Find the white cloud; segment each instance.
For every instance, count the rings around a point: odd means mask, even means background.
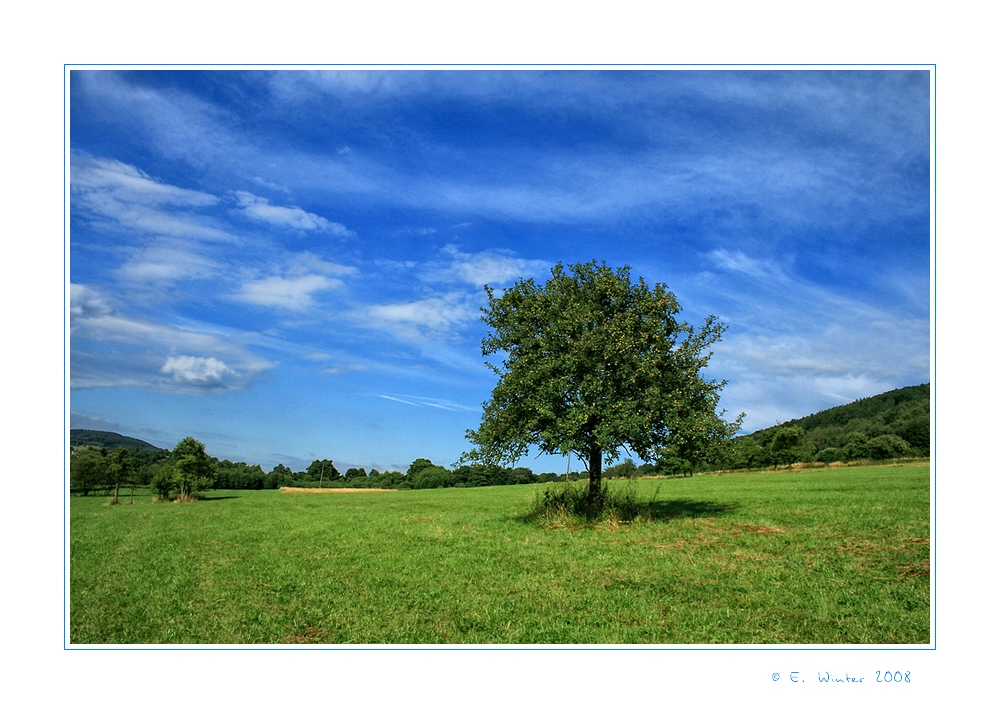
[[[119,268],[119,276],[128,281],[140,283],[168,283],[184,279],[200,279],[209,278],[218,271],[218,264],[200,254],[197,249],[186,242],[167,239],[160,241],[134,252],[131,258]]]
[[[358,272],[355,267],[338,264],[327,261],[309,252],[293,254],[286,263],[286,272],[291,275],[301,275],[309,273],[318,273],[330,276],[344,276],[353,275]]]
[[[349,230],[343,224],[332,222],[325,218],[316,214],[310,213],[298,207],[285,207],[271,205],[267,199],[242,191],[235,192],[237,202],[243,214],[259,221],[282,227],[305,231],[316,231],[343,237],[353,236],[354,232]]]
[[[218,198],[209,194],[182,188],[156,181],[137,168],[119,161],[76,155],[71,157],[71,183],[72,209],[75,215],[125,231],[131,234],[169,236],[211,241],[238,242],[238,237],[213,225],[211,220],[196,211],[218,204]]]
[[[508,251],[486,251],[473,254],[463,253],[454,245],[447,245],[442,251],[452,259],[447,266],[431,269],[424,277],[429,280],[446,282],[458,281],[479,287],[486,285],[497,287],[509,283],[518,278],[534,276],[545,271],[551,267],[546,261],[523,259]]]
[[[336,289],[342,286],[342,281],[323,275],[307,274],[293,277],[273,276],[244,283],[235,297],[241,301],[267,307],[281,308],[294,311],[303,311],[316,305],[314,293]]]
[[[731,251],[724,249],[717,249],[708,254],[709,259],[720,269],[742,273],[756,278],[773,277],[783,277],[778,269],[769,262],[748,257],[741,251]]]
[[[207,358],[182,355],[168,357],[160,372],[173,376],[174,381],[189,385],[203,387],[217,387],[222,386],[225,379],[231,376],[236,376],[236,372],[229,367],[222,361],[212,357]]]
[[[112,196],[115,200],[127,203],[138,203],[146,205],[169,205],[193,207],[211,206],[219,202],[217,197],[198,191],[181,188],[157,181],[136,167],[116,160],[104,159],[75,154],[71,159],[71,184],[75,190],[84,193],[99,193]]]
[[[197,392],[208,385],[233,389],[244,388],[261,375],[275,367],[274,363],[249,351],[247,344],[263,341],[258,335],[223,330],[211,325],[188,325],[182,327],[127,316],[110,309],[98,292],[87,286],[72,284],[70,288],[71,302],[71,384],[73,388],[118,387],[123,386],[169,392]]]
[[[460,293],[449,293],[442,296],[435,296],[415,301],[373,306],[369,307],[366,314],[375,325],[388,329],[399,337],[410,340],[422,340],[431,335],[446,335],[463,325],[476,319],[479,313],[471,304],[467,296]]]

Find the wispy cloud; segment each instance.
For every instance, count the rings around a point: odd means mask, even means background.
[[[840,292],[833,286],[822,286],[796,276],[772,261],[750,257],[742,252],[718,249],[705,256],[725,276],[725,282],[710,281],[717,306],[722,296],[727,297],[724,319],[732,328],[715,348],[710,371],[729,380],[724,402],[749,415],[743,426],[751,430],[867,396],[905,384],[926,382],[930,367],[930,338],[927,318],[911,315],[909,306],[877,305]]]
[[[508,284],[518,278],[534,276],[544,272],[550,265],[545,261],[520,258],[510,251],[484,251],[473,254],[461,252],[456,245],[446,245],[442,252],[451,259],[447,266],[434,266],[424,274],[425,279],[440,282],[461,282],[481,288],[486,285],[497,287]]]
[[[477,412],[481,410],[477,407],[469,407],[449,400],[427,397],[408,395],[399,395],[379,394],[378,396],[385,399],[406,404],[411,406],[435,408],[447,411],[466,412]]]
[[[770,261],[751,258],[738,250],[732,251],[720,248],[709,252],[708,257],[715,266],[726,271],[741,273],[756,278],[787,280],[781,271]]]
[[[75,215],[136,236],[169,236],[211,241],[239,242],[239,237],[218,226],[215,220],[200,213],[202,209],[214,206],[219,202],[218,198],[207,193],[185,189],[154,180],[136,167],[119,161],[96,158],[74,154],[71,159],[71,186],[72,208]]]
[[[216,262],[202,254],[199,246],[188,241],[173,239],[159,239],[144,247],[134,250],[129,258],[118,270],[119,277],[124,281],[145,284],[163,284],[184,280],[209,278],[220,272],[220,267]]]
[[[168,205],[192,207],[210,206],[219,202],[218,198],[204,192],[177,187],[157,181],[136,167],[117,160],[99,158],[75,153],[71,159],[71,181],[73,188],[83,194],[97,193],[123,203],[138,203],[146,205]]]
[[[323,275],[309,274],[292,277],[272,276],[257,280],[246,281],[234,296],[237,300],[251,304],[300,312],[316,306],[315,294],[340,288],[344,283],[340,280]]]
[[[242,191],[238,191],[234,193],[241,213],[255,220],[264,222],[279,227],[303,231],[314,231],[344,237],[356,235],[342,224],[334,222],[316,214],[308,212],[298,207],[289,207],[272,205],[267,199]]]
[[[122,426],[117,422],[76,412],[71,412],[70,417],[70,429],[85,429],[103,431],[120,431]]]
[[[388,330],[402,339],[409,341],[421,341],[434,337],[446,337],[453,334],[459,328],[478,318],[478,310],[471,304],[468,294],[453,292],[438,296],[434,296],[414,301],[371,306],[365,311],[373,326]]]
[[[223,389],[243,389],[277,365],[251,352],[247,346],[256,340],[254,336],[229,330],[202,331],[124,315],[110,308],[101,293],[86,285],[71,284],[71,337],[74,347],[70,375],[73,388],[127,386],[166,392],[196,393],[204,388]]]

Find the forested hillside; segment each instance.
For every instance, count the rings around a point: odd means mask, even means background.
[[[717,450],[710,460],[718,468],[746,468],[804,461],[832,462],[865,459],[881,460],[909,456],[928,456],[930,452],[930,384],[925,384],[897,389],[826,410],[736,438],[730,448]]]
[[[70,429],[70,447],[93,446],[106,449],[114,449],[119,447],[147,449],[153,451],[161,451],[162,449],[142,440],[122,435],[115,432],[81,429]]]

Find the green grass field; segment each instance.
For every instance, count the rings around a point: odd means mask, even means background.
[[[211,492],[205,500],[186,504],[152,504],[146,493],[133,505],[108,506],[104,497],[70,499],[70,640],[72,644],[137,643],[311,644],[322,643],[928,643],[930,638],[929,467],[924,464],[727,475],[637,482],[641,498],[656,496],[648,516],[632,523],[541,524],[526,517],[543,485],[378,493],[288,494],[273,491]]]

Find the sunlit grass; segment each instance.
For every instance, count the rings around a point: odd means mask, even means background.
[[[698,477],[611,485],[612,489],[631,488],[641,508],[629,518],[532,518],[544,485],[372,493],[213,492],[206,500],[185,504],[151,504],[146,494],[133,505],[108,506],[100,497],[71,498],[70,638],[73,643],[920,643],[929,642],[929,470],[926,464]]]

